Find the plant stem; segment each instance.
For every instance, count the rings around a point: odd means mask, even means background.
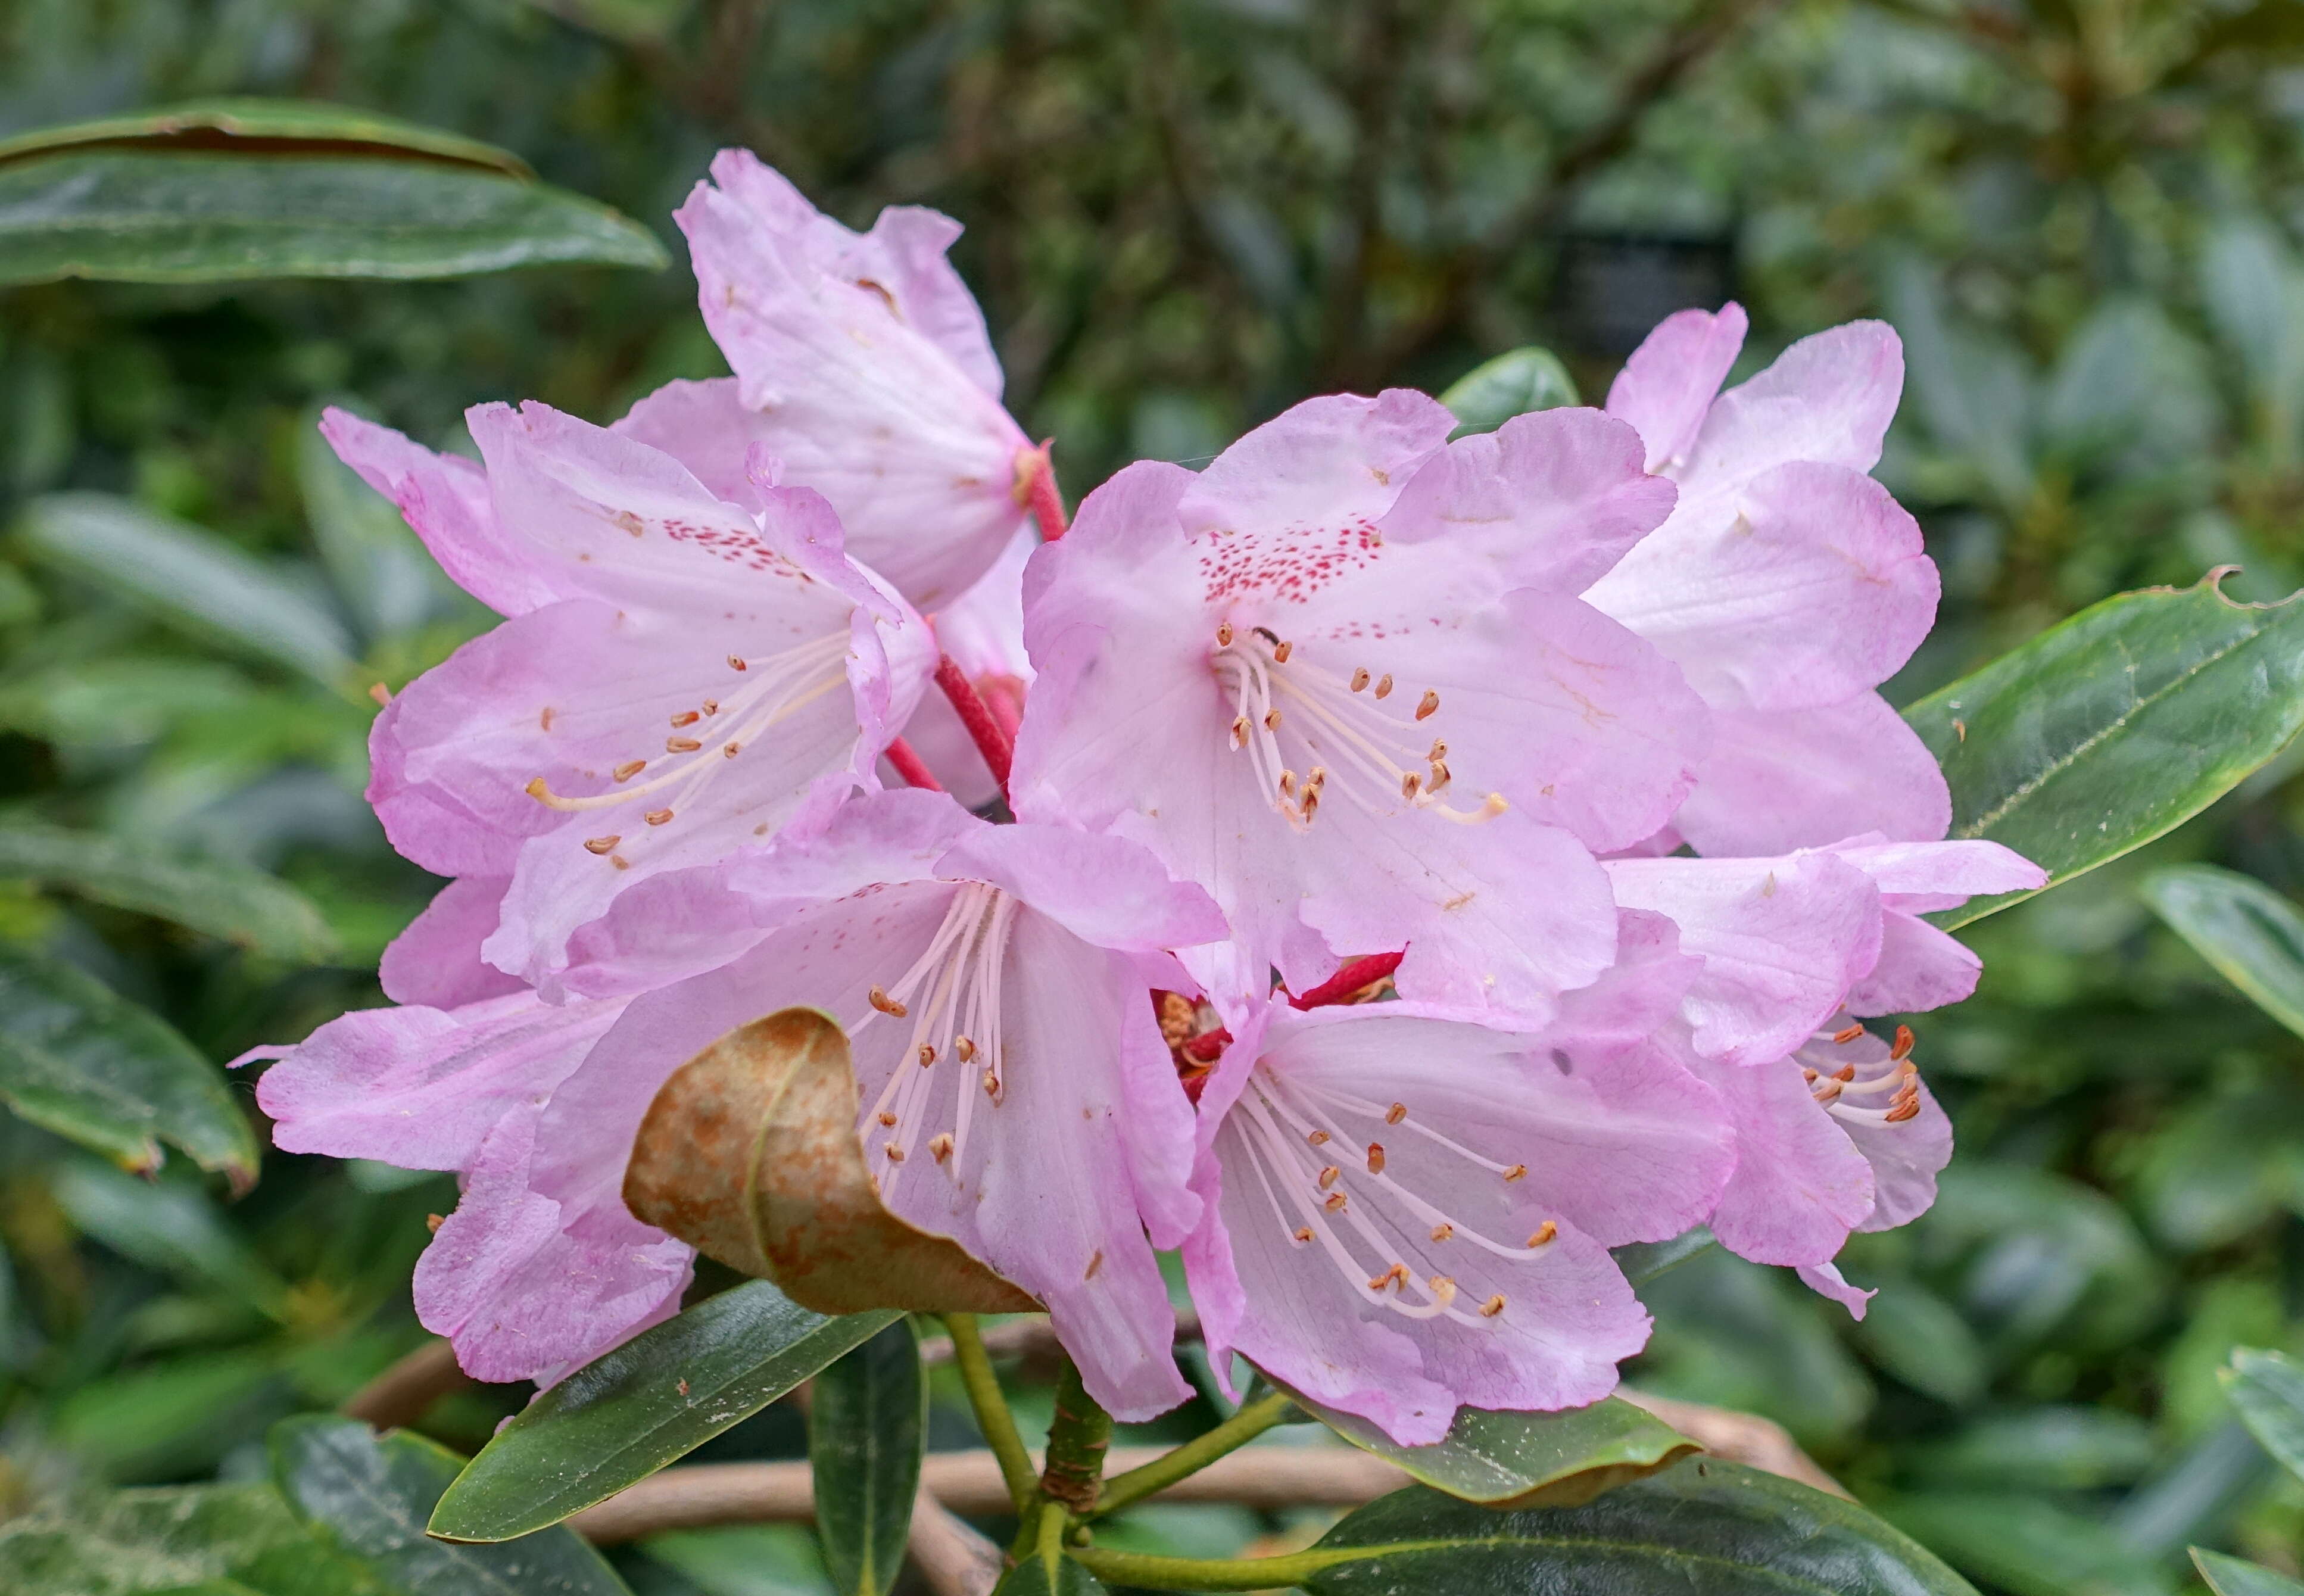
[[[1275,1392],[1243,1407],[1224,1422],[1158,1458],[1105,1481],[1101,1495],[1090,1512],[1098,1517],[1159,1491],[1204,1467],[1283,1421],[1292,1404],[1284,1394]]]
[[[1072,1514],[1084,1516],[1095,1512],[1102,1483],[1103,1468],[1113,1429],[1113,1419],[1086,1390],[1076,1367],[1067,1359],[1059,1380],[1040,1487],[1042,1494]]]
[[[1312,1549],[1285,1556],[1214,1560],[1129,1553],[1094,1548],[1072,1548],[1068,1555],[1106,1583],[1148,1589],[1194,1592],[1257,1592],[1291,1588],[1322,1569],[1343,1562],[1365,1559],[1389,1548],[1354,1547]]]
[[[1020,1514],[1024,1514],[1037,1498],[1038,1489],[1031,1463],[1000,1388],[974,1314],[955,1312],[942,1316],[953,1346],[953,1360],[986,1441],[998,1462],[1003,1479]]]

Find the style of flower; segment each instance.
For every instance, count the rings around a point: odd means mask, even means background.
[[[1616,1385],[1616,1363],[1645,1345],[1650,1322],[1606,1248],[1678,1235],[1709,1212],[1732,1163],[1728,1128],[1714,1095],[1644,1035],[1663,1016],[1636,982],[1571,996],[1557,1023],[1537,1032],[1495,1028],[1462,1011],[1402,1001],[1300,1012],[1270,1000],[1233,1020],[1237,1036],[1201,1091],[1196,1186],[1207,1208],[1182,1255],[1214,1367],[1224,1371],[1233,1351],[1317,1403],[1368,1418],[1402,1445],[1441,1440],[1460,1405],[1492,1409],[1557,1409],[1596,1402]],[[1656,930],[1634,924],[1627,941],[1657,941]]]
[[[1686,310],[1662,322],[1633,355],[1609,391],[1606,409],[1640,431],[1648,468],[1679,483],[1673,515],[1592,586],[1584,598],[1673,658],[1713,710],[1716,736],[1693,789],[1654,852],[1667,853],[1683,838],[1705,854],[1772,854],[1874,830],[1901,841],[1943,837],[1951,815],[1944,781],[1924,745],[1874,689],[1907,660],[1933,622],[1940,582],[1916,522],[1868,473],[1900,397],[1903,362],[1897,335],[1883,323],[1856,322],[1799,341],[1758,377],[1721,395],[1718,389],[1742,345],[1747,318],[1732,302],[1717,313]]]
[[[552,1149],[541,1177],[581,1188],[589,1211],[615,1208],[625,1152],[651,1099],[672,1071],[719,1036],[764,1014],[802,1004],[831,1013],[849,1033],[862,1108],[859,1129],[885,1204],[916,1227],[948,1237],[1044,1303],[1093,1396],[1122,1419],[1145,1419],[1190,1396],[1170,1354],[1173,1319],[1152,1248],[1176,1246],[1199,1216],[1190,1190],[1191,1109],[1172,1065],[1148,989],[1190,985],[1169,950],[1222,938],[1224,923],[1203,892],[1172,882],[1148,853],[1120,839],[1035,826],[988,826],[939,793],[891,792],[851,802],[822,833],[743,860],[707,889],[749,898],[766,937],[730,964],[638,998],[547,1108],[540,1144]]]
[[[1028,512],[1036,477],[1049,467],[999,403],[1004,379],[978,307],[944,253],[961,230],[952,219],[919,207],[888,208],[862,235],[820,214],[787,180],[748,152],[724,149],[676,217],[689,238],[704,319],[735,374],[731,379],[675,382],[640,403],[615,429],[675,456],[720,497],[745,504],[745,458],[755,445],[782,463],[784,481],[823,493],[845,527],[849,552],[926,611],[957,598],[993,565]]]
[[[993,567],[963,595],[929,617],[940,649],[970,683],[1012,743],[1017,732],[1034,672],[1022,636],[1022,578],[1027,561],[1041,542],[1037,531],[1028,528],[1018,533]],[[903,728],[903,736],[940,785],[970,809],[978,809],[1001,796],[1000,786],[948,699],[940,692],[926,693]]]
[[[671,457],[535,404],[477,407],[467,418],[486,471],[336,411],[323,424],[339,454],[397,503],[453,578],[510,618],[394,698],[373,728],[371,800],[398,850],[439,874],[510,879],[485,956],[556,998],[572,938],[633,887],[665,873],[714,868],[741,849],[822,821],[849,793],[877,787],[873,762],[918,700],[934,667],[934,644],[921,618],[843,553],[841,527],[820,495],[776,484],[756,454],[750,509],[716,497]]]
[[[1018,742],[1012,795],[1020,815],[1123,835],[1152,849],[1176,876],[1206,886],[1229,917],[1250,991],[1272,965],[1300,992],[1329,974],[1343,952],[1407,947],[1397,980],[1404,995],[1546,1014],[1560,991],[1591,981],[1614,955],[1615,913],[1589,851],[1622,847],[1663,825],[1682,796],[1706,732],[1701,707],[1667,661],[1575,596],[1666,514],[1671,486],[1641,473],[1639,442],[1625,425],[1585,410],[1516,417],[1495,434],[1446,443],[1455,419],[1426,396],[1396,389],[1374,399],[1342,395],[1308,401],[1243,437],[1200,474],[1154,462],[1130,466],[1087,498],[1067,536],[1035,555],[1026,574],[1025,634],[1038,674]]]

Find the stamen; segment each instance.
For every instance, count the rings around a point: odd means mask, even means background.
[[[652,827],[661,826],[669,822],[673,817],[674,811],[667,808],[647,811],[644,816],[647,824]]]
[[[1350,681],[1350,691],[1357,694],[1367,687],[1370,679],[1369,672],[1364,667],[1356,667]]]
[[[903,1150],[891,1142],[884,1146],[884,1151],[888,1161],[894,1164],[900,1164],[904,1161],[906,1155]]]
[[[928,1145],[934,1160],[940,1165],[947,1161],[952,1154],[954,1138],[948,1133],[940,1133],[930,1140]]]
[[[891,998],[883,988],[874,984],[868,992],[868,1002],[875,1010],[896,1018],[907,1017],[910,1012],[907,1005]]]
[[[1900,1123],[1916,1116],[1920,1109],[1920,1104],[1917,1097],[1906,1099],[1888,1112],[1885,1116],[1886,1123]]]
[[[1405,1119],[1408,1111],[1404,1104],[1396,1101],[1389,1107],[1384,1116],[1386,1125],[1397,1125]]]
[[[917,1056],[919,1065],[924,1068],[929,1067],[936,1062],[937,1055],[936,1047],[930,1043],[921,1043],[918,1049]]]
[[[1428,1286],[1436,1302],[1444,1306],[1453,1302],[1458,1287],[1453,1278],[1443,1275],[1434,1275],[1428,1281]]]
[[[1347,1195],[1344,1192],[1337,1191],[1330,1194],[1325,1201],[1323,1205],[1328,1211],[1334,1212],[1344,1210],[1347,1201]]]
[[[1276,732],[1282,724],[1283,718],[1281,710],[1275,707],[1268,709],[1262,717],[1262,723],[1266,730]]]
[[[1368,1143],[1366,1158],[1368,1172],[1373,1175],[1382,1174],[1385,1166],[1385,1150],[1380,1143]]]
[[[893,1112],[884,1110],[876,1115],[877,1122],[885,1127],[894,1128],[898,1123],[898,1116]]]
[[[1501,1294],[1494,1295],[1485,1302],[1478,1312],[1483,1318],[1495,1318],[1503,1312],[1506,1305],[1506,1298]]]
[[[741,744],[733,741],[724,745],[722,751],[723,758],[733,759],[740,752]]]
[[[606,855],[622,841],[620,836],[612,834],[606,836],[586,839],[583,845],[587,850],[596,855]]]
[[[694,725],[701,718],[700,711],[691,710],[675,714],[670,717],[669,723],[671,726],[676,729]]]
[[[1293,1239],[1300,1244],[1310,1244],[1314,1239],[1314,1233],[1309,1226],[1300,1226],[1292,1232]]]
[[[1226,620],[1219,623],[1216,633],[1216,641],[1219,648],[1228,648],[1232,644],[1234,634],[1230,622]]]
[[[1380,1292],[1395,1284],[1405,1287],[1410,1277],[1405,1264],[1395,1261],[1383,1273],[1369,1279],[1368,1283],[1368,1289],[1373,1292]]]
[[[701,746],[700,742],[693,738],[677,735],[666,738],[665,747],[667,753],[682,753],[697,751]]]
[[[716,715],[719,708],[718,702],[716,699],[707,698],[701,701],[702,713],[707,716]]]
[[[1436,764],[1445,760],[1448,751],[1448,747],[1444,741],[1436,738],[1432,743],[1430,749],[1426,757],[1428,762]]]
[[[1393,680],[1391,675],[1387,673],[1377,681],[1374,692],[1375,698],[1380,700],[1388,696],[1393,689]]]
[[[614,780],[619,783],[627,781],[645,768],[648,762],[644,760],[632,760],[615,766],[612,773]]]
[[[955,1054],[961,1063],[972,1062],[977,1053],[976,1045],[971,1039],[963,1034],[956,1037],[953,1044]]]
[[[1845,1045],[1857,1040],[1864,1034],[1864,1027],[1859,1023],[1854,1023],[1834,1034],[1832,1040],[1835,1044]]]
[[[1527,1173],[1527,1167],[1521,1163],[1516,1163],[1504,1171],[1503,1179],[1509,1184],[1524,1178]]]
[[[1526,1245],[1531,1250],[1540,1248],[1554,1240],[1557,1234],[1557,1223],[1547,1218],[1529,1237]]]
[[[1889,1056],[1891,1060],[1900,1062],[1909,1057],[1914,1049],[1916,1038],[1909,1025],[1900,1024],[1897,1028]]]
[[[731,654],[727,658],[727,663],[733,670],[741,672],[748,669],[748,664],[743,658]]]
[[[1401,781],[1401,791],[1402,798],[1413,803],[1421,788],[1422,779],[1416,772],[1410,772],[1403,775]]]
[[[987,1069],[981,1077],[981,1085],[986,1095],[996,1104],[1000,1099],[1000,1082],[996,1073]]]
[[[1281,641],[1274,647],[1274,658],[1275,663],[1285,664],[1290,658],[1292,651],[1292,641]]]
[[[1419,721],[1427,719],[1440,708],[1440,697],[1436,691],[1427,689],[1423,695],[1414,714],[1414,718]]]
[[[1444,1242],[1452,1238],[1454,1233],[1454,1224],[1448,1222],[1444,1222],[1433,1227],[1429,1234],[1431,1241],[1436,1242]]]
[[[1307,1139],[1311,1145],[1317,1146],[1325,1144],[1331,1140],[1329,1133],[1324,1130],[1316,1129],[1309,1133]]]
[[[549,802],[551,796],[548,785],[544,777],[538,777],[530,779],[523,790],[530,796],[541,802]]]
[[[1247,716],[1243,714],[1235,717],[1231,728],[1231,740],[1233,749],[1237,751],[1246,746],[1249,733],[1249,723]]]
[[[1295,776],[1292,770],[1283,768],[1279,778],[1278,790],[1282,797],[1285,798],[1293,793],[1295,785]]]
[[[1317,1182],[1318,1189],[1326,1191],[1334,1186],[1341,1173],[1340,1167],[1329,1166],[1322,1169]]]

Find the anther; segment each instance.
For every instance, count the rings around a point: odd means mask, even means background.
[[[610,854],[610,863],[617,870],[627,870],[631,868],[629,860],[619,854]]]
[[[1310,1244],[1315,1238],[1314,1233],[1310,1227],[1299,1226],[1292,1234],[1294,1240],[1300,1244]]]
[[[1412,802],[1418,797],[1422,786],[1422,777],[1417,773],[1410,772],[1403,775],[1401,784],[1401,791],[1402,799]]]
[[[1506,1304],[1506,1299],[1503,1295],[1499,1294],[1489,1297],[1478,1311],[1483,1318],[1495,1318],[1503,1312]]]
[[[1324,1202],[1324,1208],[1330,1212],[1338,1212],[1343,1210],[1347,1202],[1347,1193],[1342,1191],[1337,1191],[1330,1193]]]
[[[540,777],[531,779],[523,789],[527,794],[539,801],[547,801],[549,797],[549,787],[544,777]]]
[[[1372,1175],[1381,1174],[1385,1167],[1385,1152],[1382,1144],[1372,1142],[1367,1146],[1366,1159],[1368,1172]]]
[[[1278,731],[1283,720],[1282,712],[1276,706],[1268,709],[1262,717],[1262,724],[1267,731]]]
[[[667,738],[665,746],[668,753],[682,753],[696,751],[702,746],[697,739],[676,735]]]
[[[701,718],[700,711],[691,710],[673,715],[669,719],[669,724],[674,728],[680,728],[694,725]]]
[[[719,708],[717,700],[710,698],[707,698],[701,701],[701,709],[703,714],[707,716],[716,715]]]
[[[898,1116],[891,1111],[884,1110],[877,1115],[877,1123],[885,1127],[894,1128],[898,1123]]]
[[[1387,697],[1393,689],[1393,678],[1390,674],[1386,674],[1376,681],[1373,695],[1379,700]]]
[[[1834,1073],[1831,1078],[1843,1083],[1851,1082],[1856,1077],[1856,1065],[1850,1063],[1838,1071]]]
[[[987,1069],[981,1076],[981,1084],[986,1095],[995,1102],[1000,1099],[1000,1082],[996,1073]]]
[[[964,1035],[955,1037],[953,1047],[956,1055],[961,1063],[971,1062],[976,1056],[978,1048],[971,1039]]]
[[[1885,1123],[1901,1123],[1917,1116],[1920,1108],[1919,1099],[1914,1096],[1889,1110],[1884,1117]]]
[[[929,1043],[923,1043],[919,1047],[917,1056],[919,1065],[924,1068],[933,1065],[937,1057],[937,1051],[934,1045]]]
[[[1325,1144],[1332,1139],[1326,1131],[1316,1129],[1308,1133],[1308,1142],[1312,1145],[1317,1146]]]
[[[936,1162],[942,1164],[948,1160],[953,1151],[953,1138],[949,1133],[940,1133],[928,1142],[929,1150]]]
[[[1435,1275],[1429,1278],[1427,1285],[1436,1300],[1443,1305],[1452,1303],[1458,1286],[1453,1278],[1443,1275]]]
[[[868,1002],[875,1010],[896,1018],[908,1017],[908,1006],[890,998],[883,988],[874,984],[868,992]]]
[[[645,768],[647,761],[643,760],[635,760],[620,764],[613,769],[614,779],[619,783],[627,781]]]
[[[1527,1167],[1523,1164],[1516,1164],[1504,1171],[1503,1177],[1506,1183],[1517,1182],[1527,1176]]]
[[[1230,737],[1232,748],[1236,751],[1245,746],[1249,732],[1249,722],[1245,714],[1235,717],[1230,730]]]
[[[621,842],[620,835],[611,835],[586,839],[583,845],[588,851],[596,855],[606,855]]]
[[[1397,1125],[1405,1119],[1408,1111],[1403,1102],[1393,1102],[1385,1114],[1385,1122],[1388,1125]]]
[[[743,658],[731,654],[727,658],[727,663],[733,670],[741,672],[748,669],[748,664]]]
[[[1444,741],[1436,737],[1427,756],[1427,762],[1438,764],[1444,760],[1448,752],[1448,746]]]
[[[1232,645],[1234,636],[1232,629],[1228,620],[1220,622],[1216,632],[1216,641],[1219,648],[1228,648]]]
[[[1409,1283],[1410,1272],[1404,1263],[1395,1261],[1382,1274],[1370,1279],[1368,1285],[1370,1290],[1379,1292],[1396,1283],[1403,1287]]]
[[[1341,1173],[1340,1167],[1329,1166],[1323,1168],[1317,1179],[1317,1188],[1326,1191],[1334,1186]]]
[[[1274,659],[1275,663],[1283,664],[1287,662],[1292,651],[1292,641],[1282,641],[1274,648]]]
[[[1439,793],[1449,785],[1452,772],[1444,762],[1433,761],[1425,789],[1427,794]]]
[[[1540,1248],[1553,1240],[1557,1234],[1557,1226],[1554,1221],[1547,1219],[1529,1236],[1526,1245],[1531,1250]]]
[[[1452,1238],[1454,1231],[1453,1223],[1444,1222],[1435,1227],[1429,1234],[1433,1242],[1444,1242]]]
[[[1426,690],[1414,714],[1414,718],[1419,721],[1427,718],[1438,710],[1440,704],[1439,695],[1436,690]]]
[[[1851,1025],[1833,1035],[1832,1040],[1834,1044],[1845,1045],[1857,1040],[1864,1034],[1864,1027],[1859,1023]]]
[[[722,751],[724,758],[730,759],[736,757],[740,751],[741,744],[733,742],[730,742],[723,746]]]
[[[667,808],[647,811],[643,817],[649,826],[661,826],[669,822],[673,817],[673,811]]]
[[[1278,792],[1283,798],[1292,795],[1295,788],[1296,781],[1294,771],[1283,768],[1278,780]]]
[[[884,1151],[888,1161],[892,1163],[899,1163],[903,1162],[906,1155],[902,1148],[892,1142],[885,1145]]]
[[[1350,681],[1350,690],[1356,693],[1363,690],[1368,686],[1370,677],[1368,671],[1364,667],[1356,667]]]
[[[1913,1051],[1916,1041],[1915,1036],[1909,1025],[1899,1024],[1889,1056],[1892,1061],[1902,1061]]]

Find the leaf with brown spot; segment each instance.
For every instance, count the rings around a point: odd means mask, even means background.
[[[1042,1306],[949,1240],[921,1230],[892,1214],[880,1201],[856,1129],[860,1101],[848,1041],[837,1023],[819,1010],[794,1006],[751,1022],[724,1035],[676,1071],[659,1091],[640,1126],[623,1192],[631,1212],[743,1273],[772,1280],[797,1303],[826,1314],[893,1308],[919,1312],[1029,1312]]]

